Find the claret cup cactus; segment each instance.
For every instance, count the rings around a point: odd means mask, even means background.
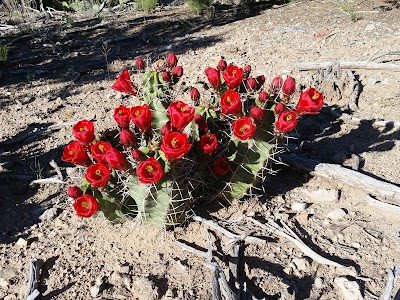
[[[141,76],[141,80],[133,79],[128,70],[123,71],[113,84],[112,89],[129,95],[136,103],[130,107],[119,105],[114,111],[115,125],[108,130],[96,133],[94,124],[87,120],[79,121],[73,128],[74,140],[64,148],[62,160],[81,166],[86,170],[82,187],[73,186],[68,189],[68,195],[75,199],[74,208],[79,217],[89,217],[100,213],[113,222],[129,219],[138,219],[164,227],[172,226],[182,223],[196,203],[219,198],[236,199],[243,197],[265,174],[266,169],[284,134],[295,129],[300,115],[316,113],[323,105],[323,96],[313,88],[302,91],[298,103],[292,103],[296,85],[292,76],[284,80],[279,76],[266,86],[264,75],[252,77],[251,66],[240,67],[221,60],[215,68],[207,68],[204,73],[209,83],[209,90],[202,95],[197,88],[192,88],[186,98],[172,99],[173,91],[183,72],[175,54],[171,53],[164,62],[147,71],[143,59],[137,58],[136,63],[136,73]]]

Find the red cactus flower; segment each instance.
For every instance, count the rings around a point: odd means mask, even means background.
[[[136,59],[135,63],[135,67],[139,70],[144,70],[145,68],[145,64],[142,58],[141,59],[140,57]]]
[[[144,184],[150,184],[158,182],[162,177],[164,174],[163,169],[161,165],[156,159],[152,157],[145,161],[140,162],[137,168],[136,173],[138,177],[139,182],[143,183]]]
[[[123,129],[120,133],[120,140],[121,144],[122,144],[127,147],[131,147],[135,144],[136,140],[136,138],[134,134],[131,130],[127,129]]]
[[[125,154],[118,150],[118,149],[113,148],[109,150],[105,156],[105,159],[110,167],[113,169],[118,170],[126,170],[130,168],[130,166],[126,158]]]
[[[106,186],[110,177],[110,172],[107,166],[103,164],[93,164],[87,168],[85,177],[88,182],[93,186],[99,188]]]
[[[207,77],[210,84],[214,90],[219,91],[221,83],[220,74],[216,69],[212,68],[206,68],[204,72]]]
[[[218,64],[217,66],[217,70],[222,71],[224,71],[227,67],[227,62],[225,60],[221,59]]]
[[[113,116],[118,125],[122,128],[127,128],[129,127],[130,119],[130,108],[128,108],[122,105],[121,105],[114,110],[114,114]]]
[[[172,69],[173,68],[176,66],[177,66],[178,61],[177,57],[174,53],[170,53],[167,57],[166,62],[168,67]]]
[[[95,137],[94,132],[94,124],[90,121],[86,120],[82,120],[75,124],[72,129],[74,135],[76,139],[84,144],[88,144],[93,141]]]
[[[129,94],[135,96],[137,93],[135,89],[134,85],[130,78],[129,72],[128,70],[124,70],[118,77],[114,83],[112,87],[112,89],[117,91]]]
[[[198,126],[199,130],[199,134],[202,135],[206,134],[209,130],[208,125],[204,119],[204,117],[202,115],[196,114],[194,117],[195,122]]]
[[[168,114],[170,118],[172,131],[173,130],[178,131],[178,132],[182,132],[187,125],[193,120],[195,111],[195,108],[190,106],[183,102],[178,100],[179,101],[176,101],[172,102],[168,108]]]
[[[234,136],[242,140],[247,140],[253,137],[254,133],[255,133],[256,127],[253,122],[249,117],[242,117],[232,123],[232,127]]]
[[[150,129],[151,125],[151,112],[148,105],[146,104],[141,105],[143,106],[139,106],[133,107],[131,109],[131,119],[132,121],[143,133],[148,131]]]
[[[193,87],[191,90],[190,96],[195,105],[198,105],[199,103],[200,98],[200,94],[197,88]]]
[[[171,75],[171,73],[167,71],[164,71],[162,74],[162,80],[165,82],[170,82],[172,78]]]
[[[96,199],[96,198],[91,195],[87,194],[85,194],[80,197],[76,199],[75,203],[73,205],[75,211],[78,216],[86,218],[90,217],[96,213],[99,209],[99,205]]]
[[[87,153],[85,148],[81,143],[77,141],[73,141],[64,148],[62,157],[61,158],[63,161],[72,163],[78,165],[84,166],[88,166],[92,163]]]
[[[246,82],[246,86],[247,90],[252,91],[253,91],[257,90],[258,86],[256,79],[253,78],[253,77],[249,77],[251,78],[248,78]]]
[[[317,111],[321,109],[324,103],[324,98],[322,94],[318,91],[313,88],[310,88],[301,93],[300,98],[296,107],[296,110],[297,114],[314,114],[318,113]]]
[[[212,155],[218,148],[218,142],[217,137],[213,134],[207,134],[202,136],[199,142],[199,147],[205,155]]]
[[[234,89],[239,86],[242,82],[244,77],[244,73],[242,68],[235,66],[229,65],[222,74],[226,84],[229,89]]]
[[[292,95],[294,92],[296,88],[296,83],[294,78],[292,77],[287,77],[282,87],[282,91],[284,95],[284,96],[288,97]]]
[[[192,145],[188,143],[188,138],[187,134],[183,133],[175,132],[170,132],[166,134],[162,140],[162,144],[160,148],[164,153],[167,159],[172,160],[176,160],[181,158],[190,150]]]
[[[262,122],[264,117],[265,112],[264,111],[263,109],[257,106],[254,106],[250,108],[250,114],[253,119],[258,122]]]
[[[259,94],[258,98],[261,103],[265,103],[268,100],[269,96],[267,92],[263,91],[262,90]]]
[[[278,118],[275,125],[277,130],[282,133],[286,133],[292,131],[297,125],[297,116],[295,111],[290,110],[288,111],[282,112],[278,117]]]
[[[271,91],[274,93],[278,93],[282,87],[283,83],[282,77],[278,76],[274,78],[273,79],[271,83]]]
[[[229,161],[224,157],[217,159],[214,163],[212,167],[212,171],[217,175],[221,176],[229,172],[231,168],[230,167]]]
[[[93,158],[99,163],[106,164],[105,156],[108,151],[112,149],[112,145],[108,142],[100,141],[95,141],[90,147],[90,151],[92,155]]]
[[[177,66],[173,68],[172,73],[175,76],[179,78],[182,77],[183,73],[183,67],[181,66]]]
[[[220,104],[221,108],[221,112],[224,114],[232,114],[237,115],[241,113],[242,108],[242,104],[240,95],[237,91],[229,90],[221,96]]]
[[[83,192],[79,187],[75,186],[71,186],[69,187],[68,187],[67,191],[67,195],[71,198],[76,199],[82,196],[83,194]]]

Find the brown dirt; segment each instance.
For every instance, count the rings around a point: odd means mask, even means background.
[[[286,5],[258,4],[252,15],[222,6],[217,7],[215,20],[207,21],[194,15],[184,6],[164,8],[153,14],[145,15],[132,11],[104,12],[97,17],[85,15],[61,15],[18,24],[18,31],[0,35],[0,42],[11,45],[9,59],[0,80],[0,211],[0,298],[23,299],[28,273],[28,265],[35,256],[45,261],[38,286],[43,299],[91,299],[90,288],[97,281],[103,281],[98,299],[211,299],[211,272],[196,255],[182,250],[174,241],[180,239],[207,249],[205,226],[195,222],[169,232],[161,232],[152,227],[129,222],[113,225],[100,218],[80,219],[75,216],[64,185],[52,184],[30,187],[28,183],[40,173],[44,177],[54,176],[55,172],[49,163],[54,158],[65,176],[70,169],[60,158],[64,145],[72,139],[71,125],[52,131],[45,131],[50,125],[94,117],[99,128],[111,124],[111,110],[122,102],[128,104],[128,98],[119,98],[110,88],[114,77],[126,67],[131,68],[136,57],[143,56],[155,59],[166,54],[165,46],[181,41],[179,46],[171,48],[176,52],[185,71],[183,79],[187,86],[204,80],[203,69],[214,66],[221,56],[239,65],[251,64],[254,74],[264,73],[269,80],[275,75],[291,74],[299,81],[311,81],[316,72],[298,72],[297,63],[308,61],[362,61],[379,54],[400,49],[400,14],[398,1],[367,1],[350,2],[361,18],[356,22],[334,1],[295,1]],[[267,244],[249,244],[245,246],[243,276],[249,290],[260,299],[345,299],[333,281],[341,275],[357,283],[365,299],[376,299],[381,296],[386,282],[388,268],[392,268],[400,258],[398,215],[369,207],[363,200],[364,193],[343,183],[327,181],[292,168],[278,165],[274,168],[281,171],[266,180],[266,195],[243,201],[236,201],[225,207],[211,205],[196,213],[220,222],[238,233],[246,229],[261,237],[268,235],[249,223],[227,222],[243,216],[282,219],[316,252],[349,267],[344,269],[319,264],[306,257],[290,241],[274,236]],[[350,94],[348,86],[343,89],[342,98],[328,85],[322,85],[327,99],[327,105],[318,116],[311,116],[303,120],[297,138],[287,147],[299,155],[326,162],[350,165],[356,154],[362,159],[360,172],[400,186],[400,134],[398,128],[376,128],[371,125],[374,120],[400,121],[400,72],[359,69],[353,71],[362,84],[359,107],[352,116],[368,120],[358,125],[345,123],[332,116],[331,109],[343,109]],[[226,269],[229,261],[227,239],[216,233],[212,238],[216,243],[215,254],[221,266]],[[312,200],[306,191],[338,189],[341,197],[335,202]],[[336,208],[343,208],[347,214],[339,220],[331,220],[326,215]],[[302,213],[291,210],[292,202],[306,202],[308,207]],[[399,55],[385,55],[373,61],[398,63]],[[40,214],[52,208],[57,214],[43,221],[39,220]],[[105,47],[102,42],[125,35],[129,40],[111,42]],[[10,23],[14,19],[3,13],[1,23]],[[27,245],[18,246],[19,237],[27,241]]]

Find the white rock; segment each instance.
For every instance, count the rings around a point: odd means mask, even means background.
[[[309,192],[309,197],[312,202],[337,202],[339,199],[339,190],[335,189],[322,189],[318,190]]]
[[[343,277],[338,277],[334,279],[334,283],[335,285],[339,290],[341,294],[343,300],[363,300],[363,297],[360,291],[360,288],[356,281],[349,281],[347,278]]]
[[[6,296],[5,295],[4,300],[17,300],[16,296],[13,294],[11,294]]]
[[[19,238],[16,243],[17,246],[22,247],[27,247],[28,243],[27,240],[23,239],[24,238]]]
[[[300,212],[304,211],[307,207],[307,204],[303,202],[293,202],[291,206],[291,209],[296,212]]]
[[[2,278],[0,278],[0,287],[4,288],[7,287],[9,283],[8,282],[8,281]]]
[[[327,217],[332,220],[335,221],[339,220],[346,216],[348,214],[344,210],[340,208],[337,208],[327,213]]]
[[[322,288],[323,284],[324,281],[322,277],[317,277],[314,282],[315,287],[318,289]]]
[[[302,258],[296,258],[291,262],[293,262],[297,269],[297,270],[304,271],[310,266],[308,261],[306,259]]]
[[[375,28],[375,24],[373,23],[371,23],[369,24],[365,27],[366,32],[367,31],[373,31]]]
[[[100,291],[100,286],[96,285],[92,286],[90,289],[90,293],[93,298],[97,297]]]

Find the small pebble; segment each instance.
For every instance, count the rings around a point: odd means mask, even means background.
[[[27,247],[28,243],[27,240],[23,239],[24,238],[19,238],[16,243],[17,246],[22,247]]]
[[[310,267],[310,265],[308,261],[306,259],[302,258],[296,258],[291,262],[293,262],[297,269],[297,270],[304,271]]]
[[[96,285],[92,286],[90,289],[90,293],[93,298],[96,298],[98,295],[100,291],[100,286]]]
[[[59,212],[60,212],[58,208],[53,208],[55,207],[48,209],[41,215],[40,215],[39,219],[43,222],[48,221],[50,221],[54,219],[58,216]]]
[[[315,287],[318,289],[322,288],[323,286],[324,281],[322,277],[317,277],[314,282]]]
[[[359,285],[356,281],[349,281],[347,278],[343,277],[338,277],[334,279],[334,283],[335,285],[339,290],[342,296],[342,300],[350,300],[348,299],[355,300],[363,300]]]
[[[309,192],[309,197],[312,202],[337,202],[339,199],[339,190],[335,189],[322,189],[318,190]]]
[[[333,221],[336,221],[341,219],[347,215],[347,212],[344,210],[340,208],[337,208],[331,211],[327,214],[327,217]]]
[[[304,211],[307,207],[307,204],[303,202],[293,202],[291,206],[291,209],[296,212],[300,212]]]

